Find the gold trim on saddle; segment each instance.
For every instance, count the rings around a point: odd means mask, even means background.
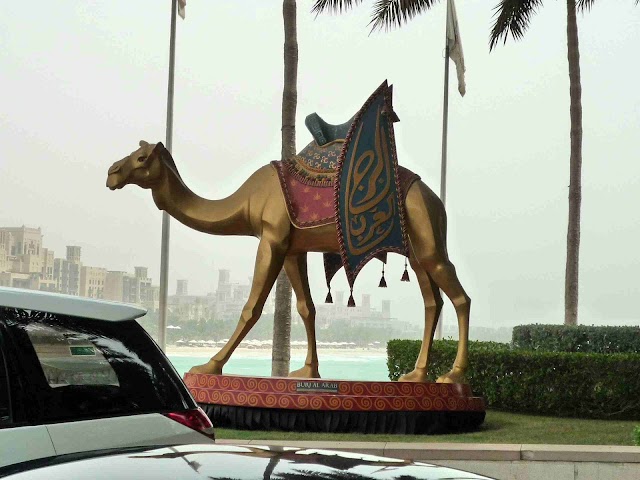
[[[290,173],[299,181],[304,184],[312,186],[333,186],[336,175],[337,162],[345,140],[339,139],[322,146],[318,145],[315,140],[310,143],[297,155],[286,160],[285,163]]]

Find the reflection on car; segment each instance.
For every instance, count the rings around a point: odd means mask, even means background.
[[[486,477],[450,468],[403,460],[350,453],[322,450],[274,447],[215,445],[172,445],[153,448],[125,449],[74,454],[32,461],[0,469],[0,475],[9,475],[9,480],[49,480],[53,478],[72,478],[76,480],[120,480],[133,478],[161,480],[194,479],[224,480],[228,479],[251,480],[279,479],[284,480],[309,480],[313,479],[346,480],[491,480]]]

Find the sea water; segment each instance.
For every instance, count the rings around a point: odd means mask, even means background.
[[[322,379],[378,381],[389,381],[387,364],[385,356],[360,354],[351,356],[346,352],[343,356],[334,354],[324,357],[320,356],[319,363],[319,369]],[[266,352],[264,356],[240,357],[232,356],[224,369],[224,374],[234,374],[250,376],[271,376],[271,355]],[[193,366],[202,364],[208,361],[211,356],[195,356],[167,355],[181,377]],[[292,356],[290,370],[296,370],[304,365],[305,356]]]

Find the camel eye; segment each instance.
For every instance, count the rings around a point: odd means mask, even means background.
[[[147,156],[142,156],[138,158],[137,161],[141,163],[144,162],[147,158]]]

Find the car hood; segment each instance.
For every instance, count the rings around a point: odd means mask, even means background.
[[[304,480],[320,478],[330,480],[412,480],[441,480],[488,479],[482,476],[449,468],[423,463],[352,453],[313,449],[302,449],[286,447],[211,445],[177,445],[151,448],[132,449],[125,451],[94,452],[56,457],[35,463],[26,462],[10,478],[14,480],[50,480],[54,478],[73,478],[79,480],[115,480],[128,478],[162,480],[166,479],[257,480],[277,479],[284,480]]]

